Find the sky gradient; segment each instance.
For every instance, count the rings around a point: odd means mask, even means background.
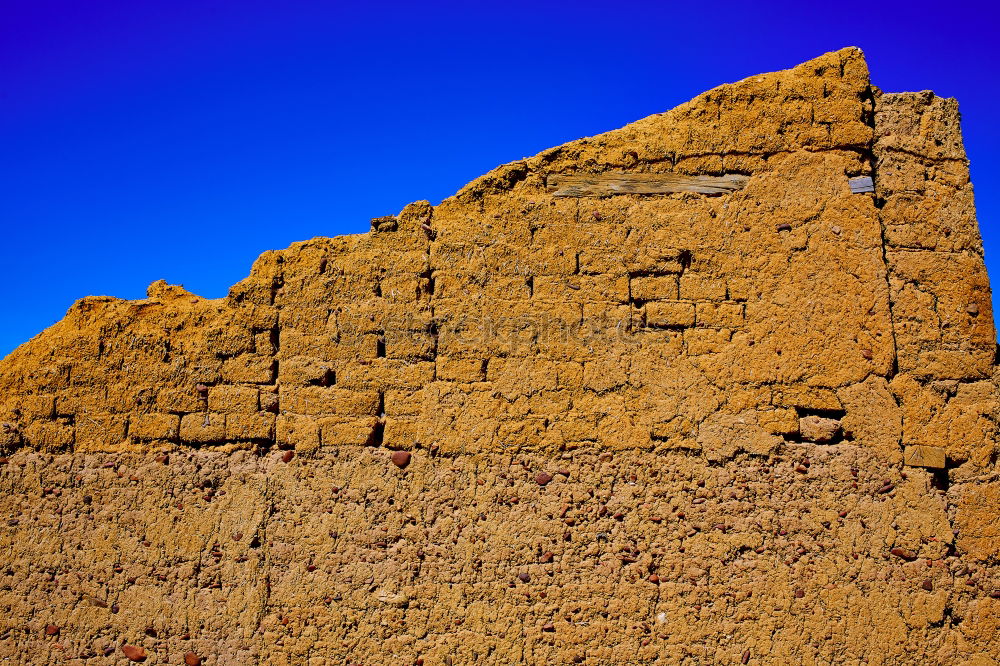
[[[6,234],[0,284],[0,357],[59,319],[74,301],[89,294],[141,299],[149,282],[162,278],[206,297],[223,297],[261,252],[308,238],[368,231],[370,218],[395,213],[412,200],[428,199],[435,204],[490,168],[576,138],[597,134],[678,105],[709,88],[762,72],[788,68],[830,50],[854,44],[865,50],[874,83],[887,92],[929,90],[959,100],[989,273],[1000,276],[1000,189],[1000,125],[996,121],[998,55],[996,10],[986,3],[804,3],[537,2],[471,3],[362,3],[235,0],[110,1],[0,0],[0,226]]]

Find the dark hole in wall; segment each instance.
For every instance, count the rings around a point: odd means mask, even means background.
[[[678,256],[678,260],[681,266],[682,270],[686,271],[690,267],[692,260],[692,252],[689,250],[682,250]]]
[[[376,351],[376,358],[386,358],[386,349],[385,338],[384,334],[380,334],[377,340]]]
[[[384,434],[385,424],[380,419],[373,428],[371,435],[369,437],[367,444],[374,447],[379,447],[383,446],[384,440]]]
[[[327,368],[322,375],[307,382],[310,385],[326,387],[333,386],[336,382],[336,375],[334,370],[330,368]]]
[[[937,490],[946,491],[950,488],[949,471],[947,467],[944,469],[935,469],[929,470],[931,473],[930,486]]]
[[[948,491],[950,487],[950,471],[959,466],[960,462],[946,457],[944,469],[928,469],[931,474],[930,484],[932,488],[942,491]],[[995,452],[991,458],[991,462],[995,463],[997,455]]]
[[[378,415],[378,420],[374,426],[368,440],[367,444],[371,446],[380,447],[384,444],[384,435],[386,414],[385,413],[385,400],[384,393],[379,392],[379,401],[377,409]]]

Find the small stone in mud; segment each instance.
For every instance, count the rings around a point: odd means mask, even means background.
[[[60,627],[52,624],[48,624],[45,629],[45,634],[48,636],[54,636],[58,635],[60,631]]]
[[[168,464],[169,460],[169,456],[165,454],[161,454],[161,455],[156,456],[155,460],[157,463],[164,464]]]
[[[540,561],[542,563],[550,563],[554,560],[554,555],[551,551],[547,551],[541,556]]]
[[[399,450],[401,451],[394,451],[391,455],[391,460],[394,465],[401,469],[406,467],[410,463],[412,455],[408,452]]]
[[[917,556],[911,551],[907,550],[900,547],[895,547],[890,550],[890,554],[905,560],[910,561],[914,560]]]
[[[193,652],[188,652],[184,654],[184,662],[186,666],[201,666],[202,660],[198,655]]]
[[[652,574],[647,578],[648,582],[655,584],[659,584],[660,580],[657,574]]]
[[[544,486],[553,480],[553,476],[547,472],[539,472],[535,477],[536,483],[540,486]]]
[[[805,594],[804,590],[800,588],[795,590],[795,597],[798,598],[802,598],[806,595]]]
[[[554,632],[555,630],[554,624],[550,622],[547,623],[542,626],[542,631],[549,632]]]
[[[284,463],[288,463],[294,458],[295,452],[290,450],[282,455],[281,459]]]
[[[518,574],[517,578],[523,583],[529,583],[531,579],[529,574],[525,572],[521,572],[523,573]]]
[[[933,583],[931,579],[927,579],[922,582],[921,587],[928,592],[933,591]]]
[[[137,662],[142,662],[146,660],[146,652],[143,648],[126,644],[121,647],[123,653],[130,661]]]
[[[811,415],[800,418],[799,423],[799,430],[800,434],[804,440],[819,443],[827,443],[833,441],[839,433],[841,428],[841,424],[840,420],[831,418],[826,418],[815,415]]]

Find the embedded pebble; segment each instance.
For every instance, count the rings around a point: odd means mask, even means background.
[[[916,555],[911,551],[904,549],[900,547],[895,547],[890,550],[890,554],[905,560],[910,561],[916,559]]]
[[[553,480],[553,476],[547,472],[539,472],[535,477],[535,482],[540,486],[544,486]]]
[[[827,443],[835,439],[841,429],[841,422],[837,419],[821,417],[817,415],[811,415],[800,418],[799,423],[799,429],[801,437],[805,440],[817,443]]]
[[[391,460],[394,465],[401,469],[406,467],[411,462],[411,452],[399,450],[393,452],[391,455]]]
[[[142,662],[146,660],[147,656],[146,651],[141,647],[126,644],[121,646],[122,653],[131,661],[136,662]]]

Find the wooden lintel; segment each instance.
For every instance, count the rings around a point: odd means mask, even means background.
[[[647,174],[606,173],[596,174],[550,175],[547,179],[547,189],[553,196],[566,197],[597,197],[621,194],[666,194],[684,192],[693,192],[703,194],[725,194],[741,189],[749,181],[749,176],[737,174],[728,174],[721,176],[693,176],[674,174]]]

